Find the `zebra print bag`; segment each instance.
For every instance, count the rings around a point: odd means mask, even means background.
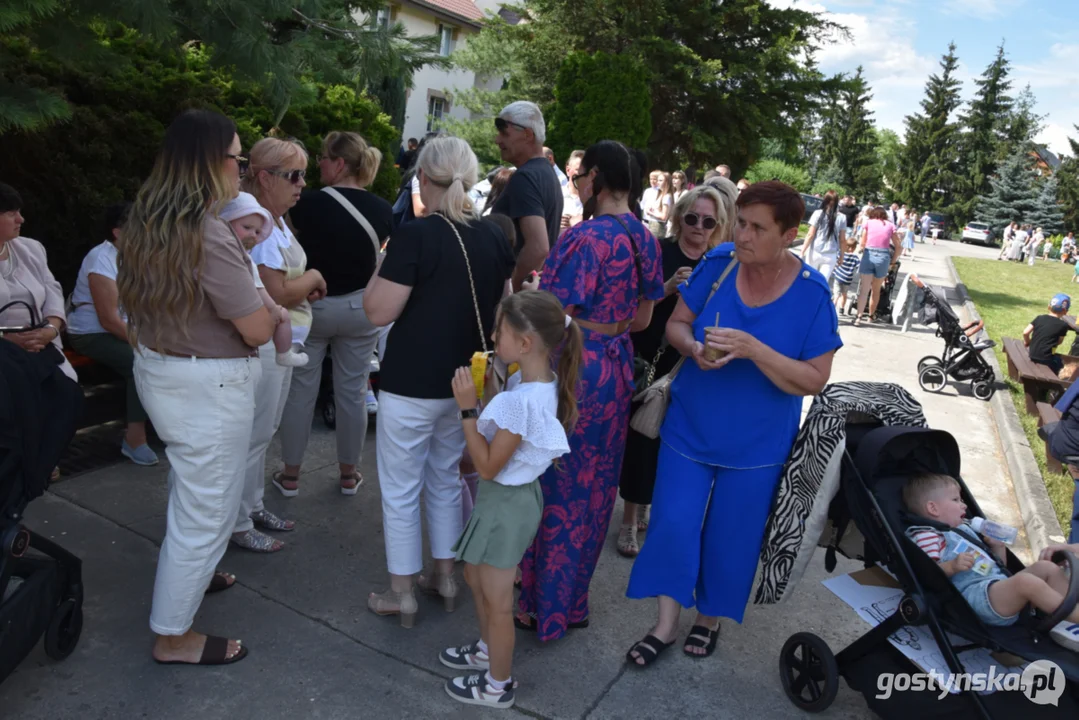
[[[921,406],[905,389],[895,384],[867,382],[842,382],[828,385],[814,400],[800,429],[780,478],[760,553],[760,571],[754,604],[770,604],[782,602],[801,578],[818,545],[825,546],[832,544],[833,529],[828,519],[829,506],[840,485],[840,465],[845,448],[847,424],[860,416],[877,420],[888,426],[899,425],[928,427]],[[843,552],[853,558],[861,555],[862,538],[852,522],[843,537],[834,539]]]

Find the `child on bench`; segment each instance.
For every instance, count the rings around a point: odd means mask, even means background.
[[[966,506],[961,497],[960,486],[952,477],[939,474],[920,474],[909,479],[903,489],[903,500],[908,511],[953,528],[947,532],[928,526],[912,526],[905,532],[946,574],[981,620],[992,627],[1013,625],[1028,603],[1047,613],[1053,613],[1063,601],[1068,589],[1069,579],[1063,568],[1048,560],[1041,560],[1010,577],[1000,567],[1006,560],[1005,544],[983,535],[980,541],[990,548],[995,558],[987,556],[979,543],[979,535],[964,522]],[[1049,633],[1056,642],[1072,650],[1079,650],[1079,634],[1072,630],[1079,621],[1079,608],[1073,607],[1065,622],[1061,623]]]
[[[1051,300],[1048,306],[1049,314],[1036,317],[1023,331],[1023,343],[1028,347],[1030,361],[1049,367],[1055,374],[1059,374],[1063,368],[1063,360],[1055,352],[1055,348],[1061,344],[1067,332],[1077,328],[1066,316],[1070,306],[1070,296],[1059,292]]]

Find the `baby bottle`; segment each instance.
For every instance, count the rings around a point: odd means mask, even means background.
[[[999,541],[1007,545],[1013,544],[1017,538],[1018,532],[1016,528],[1005,525],[980,517],[974,517],[969,522],[971,528],[977,532],[985,536]]]

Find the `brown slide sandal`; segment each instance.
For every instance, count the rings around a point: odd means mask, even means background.
[[[236,581],[236,576],[229,573],[219,572],[215,572],[204,594],[210,594],[224,591],[232,587]]]

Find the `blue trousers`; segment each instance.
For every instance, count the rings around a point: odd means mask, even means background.
[[[663,442],[659,455],[656,481],[647,538],[633,567],[626,597],[638,599],[663,595],[673,598],[686,608],[695,606],[705,616],[721,616],[741,622],[752,587],[765,526],[782,466],[753,469],[733,469],[704,464],[685,457]]]

